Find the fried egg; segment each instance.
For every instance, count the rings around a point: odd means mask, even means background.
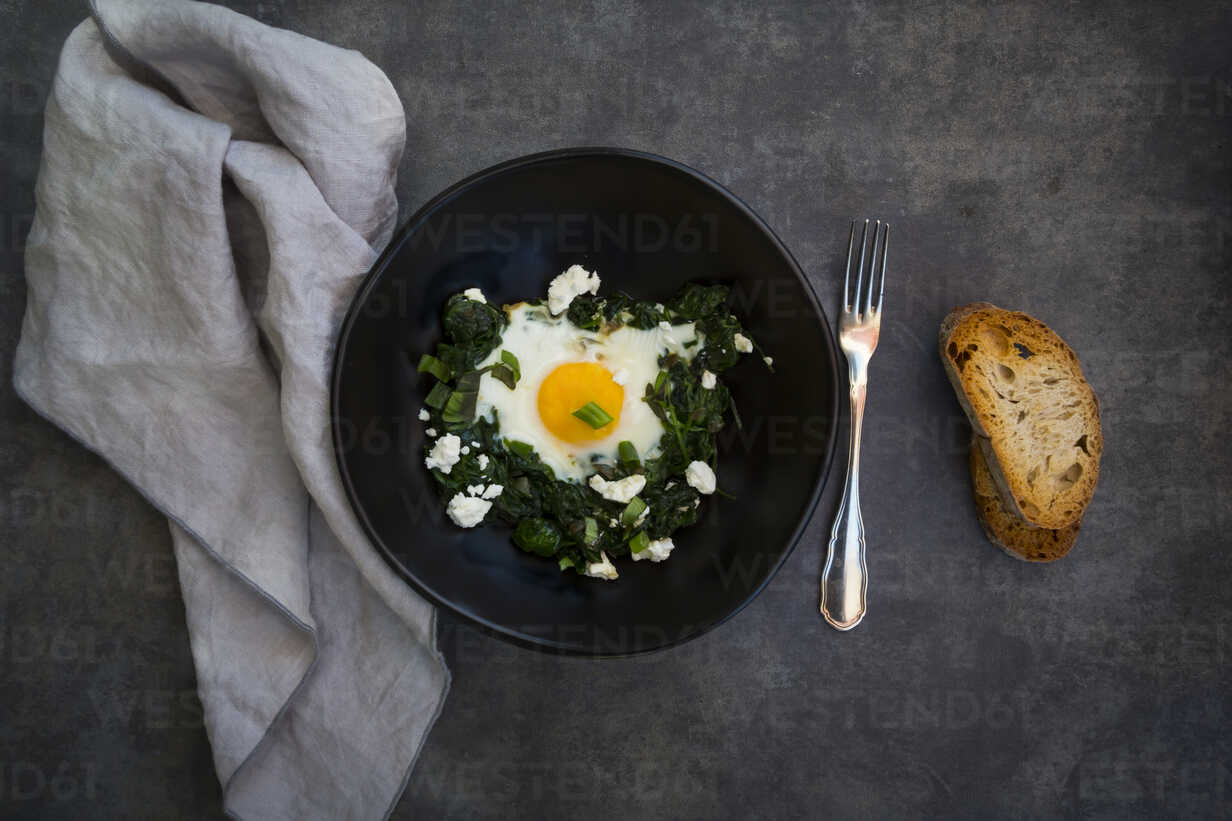
[[[509,322],[499,345],[479,366],[484,367],[500,362],[502,350],[517,356],[522,373],[513,390],[487,372],[481,377],[476,411],[490,421],[498,415],[500,438],[527,443],[559,478],[579,482],[594,473],[595,462],[616,462],[619,442],[631,441],[643,460],[657,456],[664,426],[643,399],[647,385],[656,381],[660,357],[671,352],[690,360],[698,336],[692,322],[641,330],[625,326],[612,330],[586,331],[571,324],[564,315],[553,317],[546,306],[520,303],[505,307]],[[592,401],[613,419],[597,429],[572,414]]]

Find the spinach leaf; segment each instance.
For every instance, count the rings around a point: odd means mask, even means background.
[[[549,520],[537,517],[522,519],[515,528],[512,537],[515,544],[523,550],[544,557],[551,556],[556,553],[562,539],[559,529]]]
[[[729,290],[726,286],[718,285],[706,286],[690,283],[672,300],[668,303],[668,308],[675,314],[687,320],[700,320],[721,314],[727,314],[726,306]]]
[[[643,490],[642,496],[651,510],[642,526],[652,538],[666,538],[680,528],[694,524],[698,519],[700,495],[691,486],[679,479],[659,485],[649,486]]]
[[[693,460],[712,461],[716,452],[715,435],[725,424],[725,412],[730,403],[730,394],[725,386],[717,385],[712,389],[702,388],[700,378],[700,367],[696,361],[690,366],[677,357],[668,356],[660,364],[666,368],[654,385],[648,386],[644,399],[665,426],[666,432],[660,441],[661,457],[646,463],[646,473],[665,476],[678,475]]]
[[[741,354],[736,350],[734,338],[737,333],[742,333],[742,327],[738,320],[729,314],[715,314],[696,320],[696,328],[705,338],[705,344],[697,354],[694,361],[701,367],[717,374],[729,369],[738,363]]]
[[[694,322],[697,330],[704,338],[706,344],[696,353],[695,362],[702,368],[717,373],[730,369],[739,361],[740,354],[736,349],[734,340],[735,334],[744,332],[741,324],[727,309],[729,289],[722,285],[705,286],[691,283],[684,288],[678,296],[669,302],[668,308],[676,316]]]
[[[456,293],[447,301],[443,315],[443,325],[445,336],[452,344],[446,356],[441,356],[438,348],[438,358],[450,366],[455,374],[470,371],[498,345],[506,322],[503,312],[489,304],[475,301]]]
[[[656,327],[659,322],[667,319],[666,314],[653,303],[644,302],[635,302],[623,308],[620,316],[628,316],[624,324],[637,329],[646,330]]]
[[[637,301],[625,292],[618,292],[608,297],[585,295],[575,297],[566,314],[568,320],[575,326],[585,330],[598,331],[604,324],[614,327],[627,326],[643,330],[654,328],[661,321],[667,319],[667,314],[654,303],[646,301]]]
[[[569,307],[566,316],[570,323],[583,330],[598,331],[605,318],[603,310],[605,299],[590,295],[582,295],[575,298]]]

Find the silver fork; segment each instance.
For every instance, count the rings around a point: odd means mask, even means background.
[[[860,623],[866,612],[867,575],[864,526],[859,503],[859,478],[862,426],[866,395],[868,364],[877,346],[882,313],[889,225],[878,220],[873,225],[871,251],[868,246],[869,222],[866,218],[863,227],[858,267],[852,291],[852,267],[856,222],[852,223],[844,285],[844,302],[839,324],[840,345],[848,360],[851,418],[847,475],[842,498],[829,541],[827,560],[822,574],[820,611],[830,625],[839,630],[850,630]],[[880,233],[880,265],[877,259]],[[873,304],[874,285],[877,299]],[[879,286],[877,272],[880,267]]]

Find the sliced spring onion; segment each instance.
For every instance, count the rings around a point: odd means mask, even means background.
[[[635,525],[642,514],[647,508],[647,504],[639,497],[635,496],[630,501],[622,513],[621,518],[621,524],[626,527],[631,527]]]
[[[506,445],[509,450],[518,455],[524,458],[529,457],[533,452],[533,447],[527,443],[515,440],[506,440]]]
[[[638,554],[649,548],[650,540],[645,531],[640,531],[630,539],[628,543],[633,554]]]
[[[594,429],[598,429],[612,422],[614,418],[597,404],[592,401],[574,411],[572,415],[584,422]]]
[[[517,378],[513,370],[506,365],[498,363],[490,367],[490,372],[493,377],[501,382],[512,391],[516,386]]]
[[[467,417],[465,413],[465,394],[455,390],[450,395],[442,411],[442,418],[445,423],[450,424],[461,424],[468,423],[472,417]]]
[[[636,468],[640,465],[640,461],[638,453],[632,442],[626,440],[619,443],[618,448],[618,455],[621,465],[627,470],[631,470]]]
[[[558,564],[561,571],[575,567],[574,560],[568,556],[560,557]]]
[[[520,365],[519,361],[514,354],[506,350],[501,350],[501,362],[512,371],[515,381],[520,380],[521,376]]]
[[[450,387],[443,382],[437,382],[427,395],[424,401],[426,405],[433,408],[440,409],[444,407],[452,391]]]
[[[585,517],[585,528],[583,540],[587,545],[593,545],[597,542],[599,535],[598,525],[596,520],[591,517]]]
[[[417,368],[418,372],[429,372],[441,382],[445,382],[449,380],[451,376],[450,368],[443,362],[434,356],[427,354],[423,354],[419,362]]]
[[[469,424],[474,418],[476,409],[479,385],[482,371],[471,371],[458,378],[456,388],[450,395],[442,411],[442,420],[448,424]]]

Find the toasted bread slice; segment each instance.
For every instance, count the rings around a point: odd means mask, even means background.
[[[1080,521],[1098,480],[1102,443],[1099,405],[1095,393],[1084,377],[1076,355],[1054,331],[1025,313],[1005,311],[985,302],[955,308],[942,324],[939,343],[941,358],[960,402],[980,439],[989,470],[1008,510],[1038,528],[1061,529]]]
[[[1050,562],[1065,556],[1074,545],[1082,522],[1077,522],[1060,529],[1050,529],[1034,527],[1006,509],[978,442],[973,435],[969,456],[973,493],[980,521],[989,540],[1013,557],[1030,562]]]

